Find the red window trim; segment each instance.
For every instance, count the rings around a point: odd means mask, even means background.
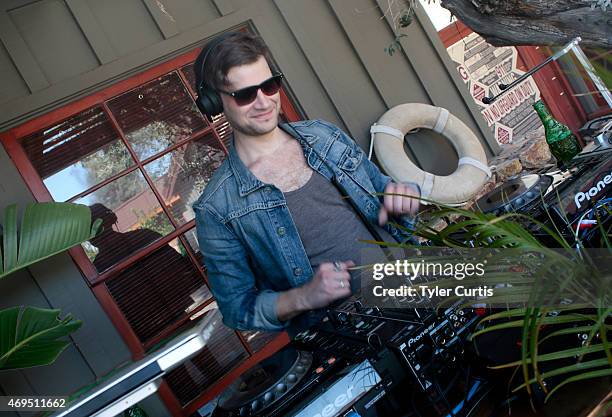
[[[31,134],[51,124],[60,122],[78,113],[95,106],[102,106],[117,132],[121,135],[121,141],[126,141],[113,116],[108,110],[105,103],[109,99],[129,91],[173,71],[177,72],[193,97],[194,93],[189,83],[180,70],[184,66],[194,61],[199,53],[200,48],[195,49],[87,96],[37,117],[0,134],[0,140],[35,199],[40,202],[54,201],[43,182],[19,143],[19,139]],[[130,350],[134,360],[143,359],[147,349],[160,341],[188,319],[168,328],[144,345],[134,332],[103,282],[116,274],[127,265],[132,264],[177,237],[187,246],[185,239],[180,235],[194,226],[195,222],[192,220],[176,228],[174,232],[162,238],[145,248],[135,256],[127,259],[116,265],[112,271],[99,273],[91,263],[80,246],[70,249],[69,253],[78,268],[89,281],[92,291]],[[249,357],[183,408],[180,403],[165,381],[157,392],[173,415],[188,416],[223,390],[238,376],[247,369],[274,353],[290,342],[286,333],[282,333],[258,351],[254,353],[240,332],[235,332]],[[291,102],[285,91],[281,89],[281,105],[286,118],[290,121],[300,120],[301,116]],[[227,148],[215,130],[209,126],[191,137],[166,149],[162,153],[167,153],[189,141],[212,132],[227,154]],[[142,166],[144,162],[135,158],[136,165],[112,178],[118,177]],[[158,199],[164,201],[151,184],[151,178],[146,179]],[[191,259],[202,273],[204,269],[196,259]],[[195,310],[198,311],[206,307],[207,303]],[[168,216],[175,226],[172,216]],[[167,210],[162,203],[162,209]],[[155,158],[162,156],[158,153]]]

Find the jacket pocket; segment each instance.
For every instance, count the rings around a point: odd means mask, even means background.
[[[342,156],[339,163],[339,168],[345,171],[349,172],[353,172],[357,170],[361,163],[363,158],[363,153],[358,151],[351,146],[347,146],[346,150]]]

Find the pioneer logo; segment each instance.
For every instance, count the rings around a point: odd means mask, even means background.
[[[574,201],[578,209],[582,208],[582,204],[585,200],[590,201],[592,197],[595,197],[611,183],[612,183],[612,171],[611,173],[603,177],[603,179],[599,181],[591,188],[586,192],[578,192],[574,197]]]
[[[408,343],[408,347],[417,342],[434,327],[436,323],[434,322],[424,330],[416,336],[412,338],[409,339]]]

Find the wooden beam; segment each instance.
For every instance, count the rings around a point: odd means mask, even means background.
[[[86,1],[80,0],[65,0],[66,4],[94,52],[100,64],[105,64],[118,58],[115,52]]]
[[[6,11],[2,10],[0,13],[0,40],[4,45],[11,58],[29,89],[31,93],[47,88],[50,84],[22,36]]]
[[[177,24],[174,18],[161,0],[142,0],[149,11],[156,24],[160,30],[165,40],[168,39],[179,34],[180,32]]]
[[[224,16],[229,14],[235,11],[236,10],[234,5],[233,5],[231,0],[212,0],[215,6],[219,12],[221,16]]]

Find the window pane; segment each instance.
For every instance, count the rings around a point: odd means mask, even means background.
[[[108,178],[134,164],[123,144],[118,140],[118,136],[103,110],[99,108],[92,108],[78,114],[66,120],[41,130],[23,139],[21,143],[25,152],[52,195],[56,201],[63,201]]]
[[[109,107],[134,150],[140,160],[153,156],[174,143],[188,138],[195,132],[205,128],[205,121],[185,87],[176,73],[172,73],[163,76],[138,88],[121,95],[108,102]]]
[[[220,123],[215,129],[219,135],[220,139],[225,145],[228,150],[231,144],[232,136],[233,129],[231,127],[223,114],[220,115],[214,117],[214,121]]]
[[[105,282],[111,294],[137,336],[144,343],[160,333],[167,327],[186,317],[186,310],[195,302],[191,295],[197,293],[206,298],[210,298],[210,293],[206,287],[202,276],[191,262],[179,241],[175,239],[120,273],[119,275]]]
[[[221,323],[221,317],[216,309],[207,314],[218,314],[217,326],[214,330],[207,346],[198,354],[170,372],[164,377],[183,406],[200,395],[203,391],[211,386],[248,356],[235,333]]]
[[[195,74],[193,69],[194,67],[194,63],[191,63],[186,65],[181,68],[181,71],[190,85],[193,91],[197,93],[197,91],[195,83]]]
[[[197,239],[196,229],[192,228],[184,234],[184,235],[188,242],[189,247],[193,252],[198,260],[200,261],[200,265],[204,266],[203,260],[203,256],[200,250],[199,243]]]
[[[52,175],[43,181],[55,201],[66,201],[72,197],[111,177],[128,168],[133,165],[133,160],[124,144],[121,140],[117,140],[100,148],[92,154]]]
[[[221,146],[212,134],[202,138],[192,141],[181,147],[146,165],[145,169],[155,184],[165,203],[171,210],[175,219],[178,224],[184,224],[195,217],[191,206],[199,196],[212,175],[219,166],[225,157],[225,153],[221,150]]]
[[[108,184],[93,193],[74,201],[78,203],[88,205],[92,211],[92,219],[101,218],[103,222],[103,230],[94,238],[83,245],[88,256],[98,271],[104,270],[163,236],[173,231],[174,229],[145,180],[141,172],[137,170]]]

